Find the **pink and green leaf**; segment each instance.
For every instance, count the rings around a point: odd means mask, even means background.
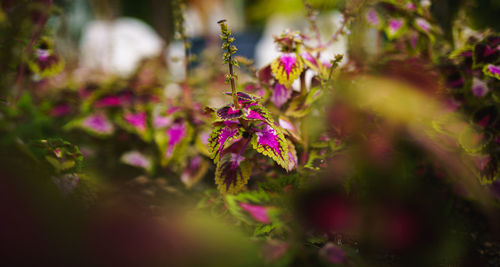
[[[392,40],[401,36],[404,32],[406,28],[406,21],[402,18],[391,18],[388,22],[388,24],[385,29],[385,32],[389,40]]]
[[[304,69],[304,65],[303,60],[300,56],[298,56],[294,53],[284,53],[273,61],[271,64],[271,69],[274,76],[277,79],[279,83],[284,85],[288,90],[292,84],[300,75]]]
[[[256,120],[265,121],[271,123],[272,121],[271,115],[267,109],[263,106],[257,103],[250,103],[252,104],[248,104],[243,107],[244,119],[249,120]]]
[[[242,138],[242,129],[239,128],[237,122],[226,121],[222,124],[214,128],[210,135],[208,140],[209,152],[210,156],[216,164],[219,161],[222,151],[231,144],[238,140]]]
[[[288,170],[289,166],[288,144],[281,130],[276,126],[270,124],[264,123],[262,127],[253,134],[251,142],[254,149],[258,152],[273,159],[277,163],[284,168]]]
[[[115,127],[104,113],[96,113],[87,116],[81,119],[76,120],[69,123],[65,126],[66,129],[79,128],[84,130],[93,135],[101,137],[108,136],[112,135],[114,133]]]
[[[500,65],[498,65],[488,64],[483,67],[483,73],[486,75],[497,79],[500,80]]]
[[[164,156],[162,159],[162,165],[167,165],[170,161],[174,160],[178,161],[182,159],[185,153],[184,153],[187,146],[192,137],[193,128],[185,121],[179,121],[170,125],[167,129],[157,130],[155,134],[155,141],[161,152]]]

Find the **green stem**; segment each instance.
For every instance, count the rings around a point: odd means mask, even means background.
[[[235,108],[238,109],[240,109],[241,108],[238,102],[238,97],[237,99],[235,80],[234,75],[233,66],[231,62],[231,55],[229,58],[229,64],[228,62],[229,67],[230,79],[232,92],[232,96]]]
[[[305,71],[303,71],[300,75],[300,92],[302,96],[305,96],[307,94],[307,90],[305,80]]]

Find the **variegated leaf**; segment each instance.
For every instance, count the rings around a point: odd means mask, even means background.
[[[106,114],[102,113],[96,113],[87,116],[81,119],[76,120],[68,123],[65,127],[65,129],[81,128],[85,130],[89,133],[96,136],[102,137],[111,135],[114,133],[115,127],[108,118]]]
[[[272,124],[263,123],[263,125],[259,130],[258,128],[252,138],[251,142],[254,149],[260,153],[267,156],[271,158],[281,166],[288,170],[289,166],[288,144],[282,132],[278,126],[270,125]]]
[[[232,143],[242,137],[242,130],[238,126],[237,122],[226,121],[220,125],[215,127],[211,133],[209,137],[208,143],[209,147],[209,152],[210,156],[214,161],[217,165],[222,151],[227,145]]]
[[[249,162],[245,161],[245,157],[237,153],[226,153],[223,157],[219,162],[216,169],[215,176],[215,181],[220,192],[224,194],[234,194],[240,191],[246,185],[251,174],[251,167]]]
[[[256,120],[265,121],[269,123],[272,123],[273,119],[272,121],[271,115],[267,109],[263,106],[255,102],[256,103],[251,103],[244,106],[243,109],[244,118],[247,120]]]
[[[216,113],[218,120],[223,120],[221,121],[227,120],[231,120],[239,118],[242,116],[242,111],[239,109],[237,109],[233,106],[235,105],[228,105],[221,108],[217,109]]]
[[[385,32],[389,40],[393,40],[393,39],[397,38],[403,34],[406,28],[406,21],[402,18],[391,18],[388,22],[388,24],[385,29]]]
[[[273,61],[271,64],[271,69],[274,76],[278,81],[279,83],[284,85],[288,89],[290,88],[293,82],[299,77],[303,70],[304,66],[303,59],[299,56],[294,53],[284,53]]]
[[[500,80],[500,65],[496,65],[488,64],[489,65],[485,65],[483,69],[483,73],[486,75],[497,79]]]

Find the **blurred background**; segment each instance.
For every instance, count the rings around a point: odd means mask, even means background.
[[[185,0],[2,0],[0,7],[0,233],[0,266],[500,266],[500,163],[500,22],[500,1],[494,0]],[[225,19],[234,37],[240,67],[236,69],[238,90],[256,95],[283,131],[294,166],[285,171],[268,158],[251,151],[245,154],[252,166],[251,178],[240,193],[226,194],[219,192],[214,180],[216,169],[208,149],[215,113],[228,102],[227,66],[222,61],[219,20]],[[277,90],[278,79],[270,65],[291,51],[302,60],[304,70],[284,92]],[[289,49],[287,41],[302,49]]]

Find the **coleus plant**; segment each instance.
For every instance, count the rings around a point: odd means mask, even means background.
[[[223,61],[229,65],[229,72],[225,80],[230,82],[232,91],[228,94],[232,96],[234,102],[215,110],[214,128],[209,136],[209,152],[216,165],[215,180],[220,192],[233,194],[243,189],[251,176],[251,154],[250,149],[269,157],[286,170],[295,168],[292,151],[293,144],[285,138],[282,128],[275,122],[267,109],[259,103],[259,98],[243,92],[236,92],[235,77],[233,67],[238,66],[238,62],[232,57],[237,50],[233,44],[234,38],[223,19],[219,24],[221,29],[222,49],[224,50]]]
[[[441,64],[441,69],[448,88],[452,108],[460,110],[469,116],[473,127],[477,129],[477,133],[471,133],[464,131],[460,136],[460,144],[464,151],[473,155],[476,160],[476,165],[480,181],[485,184],[490,184],[498,179],[500,172],[500,166],[498,165],[500,144],[498,92],[500,85],[500,36],[486,33],[481,40],[470,39],[460,48],[450,53],[448,57]]]

